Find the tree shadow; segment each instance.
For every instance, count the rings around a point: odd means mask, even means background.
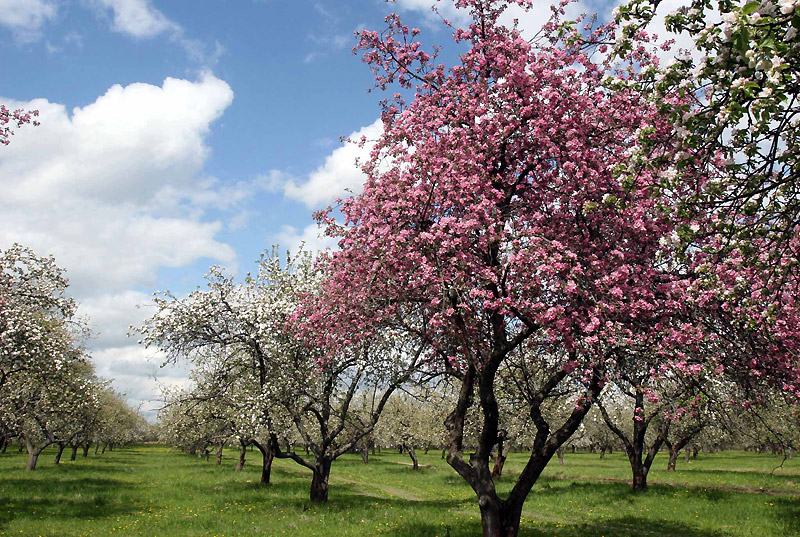
[[[5,506],[0,512],[0,530],[4,529],[9,523],[16,519],[70,519],[103,518],[133,513],[138,509],[129,503],[125,503],[115,496],[121,491],[134,488],[131,484],[119,480],[99,478],[82,478],[66,481],[62,479],[57,481],[37,480],[17,478],[18,479],[3,479],[0,491],[0,505]],[[65,494],[65,490],[69,490],[69,494]]]
[[[564,524],[544,522],[537,522],[535,527],[524,523],[519,532],[519,537],[630,537],[726,537],[727,533],[720,531],[707,531],[681,522],[659,521],[636,517],[620,517],[596,523]],[[444,523],[415,521],[394,529],[387,534],[393,537],[474,537],[480,534],[480,520],[471,522],[461,521]]]

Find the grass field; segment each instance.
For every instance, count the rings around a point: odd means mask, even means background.
[[[363,464],[358,456],[346,456],[333,464],[329,504],[316,506],[308,501],[309,472],[290,461],[275,460],[270,486],[259,486],[260,454],[251,453],[243,473],[233,473],[236,453],[228,451],[221,467],[160,446],[135,446],[54,466],[51,452],[44,452],[34,473],[24,472],[25,456],[14,451],[0,456],[0,535],[53,536],[230,536],[241,535],[451,537],[480,535],[480,520],[473,493],[435,452],[420,456],[421,470],[413,472],[406,457],[384,451]],[[782,458],[738,452],[702,456],[688,464],[679,459],[677,472],[666,472],[666,457],[657,458],[649,479],[651,489],[645,494],[633,494],[627,481],[629,468],[623,455],[568,454],[562,467],[554,459],[526,502],[520,536],[629,536],[676,536],[699,537],[800,535],[800,459],[788,460],[779,468]],[[526,455],[513,454],[506,465],[509,475],[522,466]]]

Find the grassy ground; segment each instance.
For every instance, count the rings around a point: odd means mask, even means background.
[[[243,473],[234,474],[235,453],[228,451],[221,467],[159,446],[136,446],[53,466],[51,452],[44,452],[34,473],[24,472],[25,457],[14,452],[0,455],[0,535],[93,536],[233,536],[238,535],[460,537],[480,535],[480,520],[473,493],[436,453],[420,455],[422,468],[414,473],[407,458],[388,452],[372,457],[366,466],[355,456],[346,456],[333,465],[329,503],[321,506],[308,502],[309,472],[290,461],[275,460],[271,485],[259,486],[260,455],[252,452]],[[529,537],[558,536],[600,537],[623,536],[649,537],[800,536],[800,460],[789,460],[781,468],[778,457],[735,452],[703,456],[687,464],[681,458],[676,472],[666,472],[664,456],[657,459],[650,477],[650,490],[645,494],[630,493],[627,461],[619,452],[600,460],[597,454],[567,454],[563,467],[553,461],[529,497],[525,507],[521,535]],[[508,463],[509,477],[524,464],[525,454],[513,454]]]

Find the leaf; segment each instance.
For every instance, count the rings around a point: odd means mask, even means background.
[[[759,1],[752,1],[748,3],[742,8],[742,10],[743,14],[748,15],[752,14],[759,7],[760,3]]]

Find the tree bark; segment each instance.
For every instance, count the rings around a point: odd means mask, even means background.
[[[518,507],[497,497],[496,494],[479,495],[479,503],[483,533],[483,537],[516,537],[519,531],[521,515],[521,503]]]
[[[419,470],[419,465],[414,446],[412,445],[406,447],[408,454],[412,461],[413,465],[413,470]]]
[[[87,442],[83,447],[83,457],[88,457],[88,453],[91,445],[91,442]]]
[[[676,465],[677,459],[680,453],[680,449],[674,450],[670,449],[669,455],[669,459],[667,469],[669,471],[676,471]]]
[[[606,452],[606,448],[602,446],[600,454],[600,459],[604,459]]]
[[[310,490],[310,498],[312,502],[323,503],[327,502],[328,496],[328,486],[331,464],[332,461],[327,457],[323,456],[316,461]]]
[[[77,457],[77,453],[79,448],[79,444],[74,444],[70,447],[72,448],[71,453],[70,459],[71,461],[75,461]]]
[[[271,467],[274,457],[274,452],[269,442],[262,444],[259,442],[253,441],[253,445],[262,453],[262,472],[260,482],[262,484],[269,484],[271,476]]]
[[[35,471],[39,456],[44,449],[49,443],[40,446],[36,446],[29,440],[25,437],[25,446],[27,450],[28,454],[28,460],[26,468],[27,471]]]
[[[108,443],[105,443],[102,448],[101,453],[102,454],[104,454],[108,446]]]
[[[366,464],[369,462],[369,451],[368,446],[365,445],[361,450],[361,454],[363,463]]]
[[[216,461],[218,466],[221,465],[223,456],[223,450],[224,444],[220,443],[218,447],[217,453],[216,456]]]
[[[32,471],[36,469],[39,453],[29,453],[28,462],[26,468],[27,471]]]
[[[564,450],[563,446],[562,446],[557,449],[557,454],[559,465],[563,466],[564,464]]]
[[[58,442],[57,444],[58,448],[57,453],[55,459],[55,465],[59,465],[64,450],[66,446],[66,443],[62,442]]]
[[[503,440],[498,446],[497,452],[492,471],[492,479],[499,480],[502,476],[505,462],[512,446],[512,442]]]
[[[240,440],[241,448],[238,462],[235,471],[238,472],[242,470],[246,460],[247,445],[244,441]]]

